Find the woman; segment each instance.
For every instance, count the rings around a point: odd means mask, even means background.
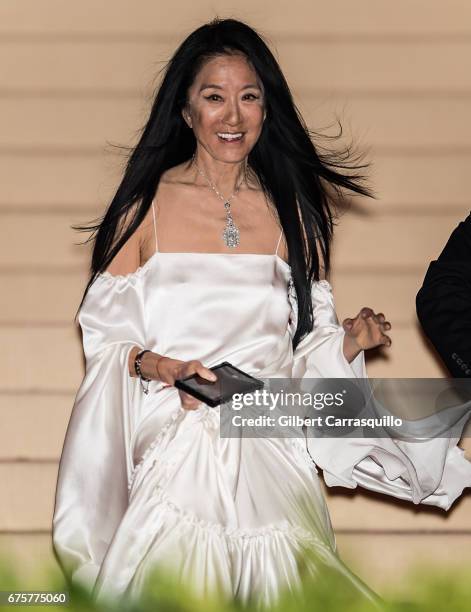
[[[94,587],[94,594],[138,595],[153,568],[161,563],[202,592],[216,589],[245,600],[253,594],[269,603],[284,585],[292,587],[300,581],[295,557],[301,543],[308,542],[317,553],[318,564],[334,568],[370,602],[377,597],[340,562],[315,463],[323,468],[327,484],[362,485],[412,500],[449,505],[447,482],[440,479],[447,459],[443,453],[433,490],[419,467],[389,440],[366,440],[354,447],[341,439],[303,445],[300,439],[221,438],[218,412],[175,388],[175,380],[195,373],[214,381],[211,367],[225,360],[259,378],[365,377],[364,350],[391,343],[386,318],[368,308],[339,326],[328,281],[332,227],[330,187],[369,195],[359,176],[340,172],[348,163],[318,154],[297,111],[278,64],[258,34],[242,22],[218,19],[196,30],[179,47],[168,66],[140,141],[133,151],[120,186],[97,231],[90,278],[79,314],[87,371],[76,398],[61,458],[53,523],[53,544],[67,577]],[[311,529],[306,529],[299,495],[310,500]]]

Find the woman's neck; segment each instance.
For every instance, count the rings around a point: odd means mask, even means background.
[[[195,184],[208,185],[210,183],[224,196],[229,197],[237,190],[249,187],[248,186],[247,158],[239,162],[229,163],[216,160],[208,155],[198,155],[197,152],[192,160],[191,168],[194,172],[194,180]]]

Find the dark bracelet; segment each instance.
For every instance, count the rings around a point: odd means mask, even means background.
[[[145,394],[148,394],[149,385],[147,385],[147,388],[144,387],[143,382],[149,382],[152,380],[143,376],[141,369],[141,364],[143,355],[147,352],[152,352],[148,349],[146,349],[141,351],[136,355],[134,363],[135,372],[139,377],[142,388]]]

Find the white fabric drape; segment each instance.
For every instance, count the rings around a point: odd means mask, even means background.
[[[150,382],[149,395],[143,394],[139,381],[128,374],[128,353],[134,345],[166,353],[166,343],[180,338],[183,348],[178,356],[176,344],[170,354],[181,359],[193,351],[193,342],[209,357],[202,362],[210,366],[223,360],[228,351],[230,361],[255,375],[302,378],[335,377],[366,378],[364,354],[360,353],[350,365],[342,354],[344,331],[338,323],[330,284],[326,280],[314,283],[312,291],[315,326],[292,354],[291,337],[296,324],[296,297],[289,279],[289,267],[276,257],[258,255],[249,273],[243,256],[219,256],[199,254],[198,275],[190,276],[192,268],[181,254],[156,253],[150,261],[134,273],[123,276],[100,275],[90,289],[79,316],[86,359],[86,371],[75,400],[61,455],[53,520],[53,545],[65,573],[73,580],[93,586],[128,507],[130,483],[148,475],[142,468],[160,433],[175,420],[178,409],[176,392],[156,381]],[[471,465],[456,445],[457,439],[433,440],[427,445],[405,444],[390,439],[308,438],[307,448],[315,464],[322,468],[326,485],[354,488],[358,485],[415,502],[432,503],[447,510],[465,486],[471,486]],[[187,296],[185,328],[182,324],[181,301],[170,297],[182,288]],[[225,282],[230,299],[218,315],[215,305]],[[250,334],[244,335],[247,325],[255,325],[263,338],[263,351]],[[231,474],[237,474],[240,458],[231,457]],[[330,541],[328,520],[324,519],[322,539]],[[249,593],[252,579],[246,575],[239,579]],[[214,335],[204,344],[207,331],[203,326],[214,329]],[[206,319],[201,311],[205,303],[212,313]],[[236,327],[238,313],[245,320]],[[232,288],[244,283],[239,294]],[[256,554],[253,550],[253,564],[257,567]],[[192,324],[191,314],[199,312]]]
[[[471,486],[471,462],[466,459],[464,450],[457,446],[464,428],[471,414],[471,402],[455,409],[449,424],[453,431],[447,436],[426,440],[418,437],[407,441],[386,437],[307,437],[307,443],[309,452],[316,464],[322,468],[325,483],[330,487],[340,486],[353,489],[358,486],[413,502],[436,506],[448,510],[464,488]],[[293,378],[368,378],[363,351],[349,364],[343,353],[343,341],[345,333],[337,318],[331,285],[326,281],[321,281],[313,285],[312,294],[315,324],[313,331],[305,337],[297,347],[294,358]],[[375,416],[388,413],[386,408],[379,406],[377,411],[365,416]],[[292,298],[293,308],[296,312],[296,299],[293,291]],[[426,429],[419,422],[416,429]]]

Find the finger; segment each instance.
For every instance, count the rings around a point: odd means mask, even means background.
[[[383,333],[383,328],[386,324],[377,323],[374,319],[370,318],[365,321],[368,327],[368,332],[370,336],[372,343],[376,346],[380,345],[391,346],[392,342],[390,337]],[[386,322],[389,326],[389,328],[391,327],[390,323]]]
[[[353,319],[349,318],[346,318],[342,323],[343,327],[349,329],[350,329],[353,327],[353,323],[354,323]]]
[[[377,321],[376,316],[377,315],[373,315],[368,317],[364,320],[369,332],[374,334],[377,330],[380,331],[381,327],[381,323]]]
[[[375,314],[377,322],[384,323],[385,321],[385,317],[384,313],[381,312],[376,315]]]
[[[383,320],[384,321],[379,320],[380,315],[384,320],[384,315],[381,313],[368,318],[367,317],[366,321],[372,329],[378,329],[382,332],[386,330],[390,330],[392,326],[390,322]]]
[[[194,411],[198,409],[199,405],[200,404],[195,404],[187,402],[182,402],[182,408],[186,410],[189,410]]]
[[[198,360],[192,360],[187,363],[187,376],[192,374],[196,374],[207,380],[213,381],[217,381],[217,375],[213,371],[206,367]]]
[[[371,308],[367,307],[363,307],[360,312],[359,315],[362,317],[360,318],[366,319],[370,317],[374,316],[374,312]]]
[[[181,404],[183,408],[189,410],[193,410],[197,409],[201,402],[201,401],[191,395],[186,393],[186,392],[180,390],[179,392]]]
[[[203,378],[210,381],[215,381],[217,380],[217,376],[213,371],[206,367],[201,364],[197,367],[196,373]]]
[[[197,369],[200,365],[202,365],[200,361],[198,360],[188,360],[184,365],[185,370],[190,374],[192,374],[196,373]]]
[[[180,374],[180,378],[188,377],[198,373],[198,369],[203,365],[199,360],[192,360],[184,362]]]
[[[184,403],[182,401],[182,408],[186,410],[189,410],[194,411],[198,409],[199,404],[197,405],[190,404]]]
[[[387,343],[383,340],[388,337],[383,333],[381,324],[377,322],[372,318],[366,319],[364,324],[366,329],[364,330],[365,338],[368,338],[367,342],[370,344],[370,348]]]

